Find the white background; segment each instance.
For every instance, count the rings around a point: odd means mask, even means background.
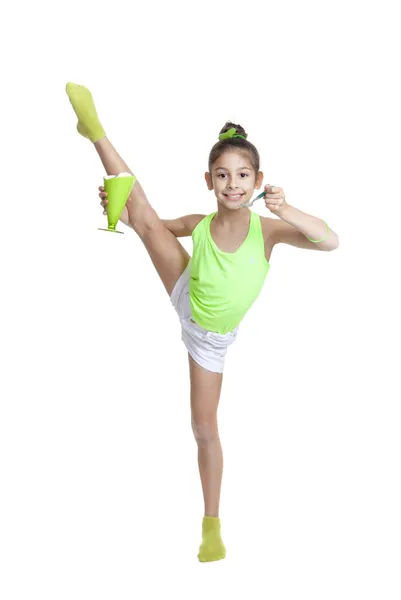
[[[0,545],[1,559],[0,597],[4,600],[27,599],[192,598],[313,599],[400,598],[400,400],[399,242],[400,162],[399,23],[395,17],[396,2],[251,2],[43,3],[9,5],[2,14],[1,177],[1,281]],[[124,236],[97,231],[106,224],[97,195],[105,172],[91,143],[76,133],[76,118],[64,89],[68,80],[89,87],[107,135],[139,179],[156,210],[163,219],[216,210],[216,198],[203,181],[209,152],[226,120],[241,123],[260,152],[264,181],[284,188],[288,204],[326,220],[339,237],[340,247],[332,252],[309,251],[281,245],[273,249],[270,271],[261,295],[242,322],[237,342],[228,350],[219,414],[224,467],[220,516],[227,558],[207,565],[198,563],[203,503],[195,443],[190,424],[188,361],[177,316],[140,239],[122,224]],[[272,217],[260,200],[252,209]],[[182,242],[191,254],[193,241],[187,237]]]

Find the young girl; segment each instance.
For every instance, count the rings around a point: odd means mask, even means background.
[[[241,126],[228,122],[223,128],[209,155],[208,170],[205,174],[208,189],[213,190],[217,200],[217,211],[209,215],[192,214],[173,220],[161,220],[148,201],[143,189],[136,178],[120,220],[138,234],[147,250],[181,322],[182,339],[188,351],[190,376],[192,429],[198,446],[198,463],[203,492],[205,511],[202,524],[202,543],[197,557],[202,563],[225,558],[226,552],[221,536],[219,506],[223,466],[223,459],[217,424],[217,412],[221,390],[226,348],[235,341],[240,322],[259,294],[269,269],[272,250],[276,243],[285,243],[302,248],[328,251],[339,247],[338,237],[321,219],[304,213],[287,203],[282,188],[266,184],[264,190],[265,206],[280,219],[261,217],[242,205],[252,200],[255,191],[260,189],[263,181],[258,152]],[[116,175],[123,172],[133,173],[119,155],[107,137],[98,117],[90,90],[69,82],[65,88],[78,119],[77,131],[92,142],[108,175]],[[192,259],[177,238],[192,235],[193,243]],[[100,186],[101,205],[106,208],[108,196]]]

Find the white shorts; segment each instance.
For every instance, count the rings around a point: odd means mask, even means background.
[[[234,330],[223,335],[217,332],[209,331],[203,328],[194,321],[192,317],[189,295],[189,290],[191,259],[186,268],[179,278],[171,294],[170,299],[180,319],[182,333],[181,338],[189,353],[194,360],[204,368],[211,371],[219,373],[223,373],[224,364],[228,346],[234,342],[237,336],[238,330],[238,325]]]

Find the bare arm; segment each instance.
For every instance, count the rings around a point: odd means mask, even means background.
[[[286,209],[280,215],[280,219],[274,219],[274,236],[277,243],[284,243],[301,248],[325,251],[330,251],[339,247],[339,240],[337,234],[327,225],[326,232],[324,223],[321,219],[303,212],[291,205],[287,205]],[[312,242],[307,238],[312,236],[322,238],[322,242]]]
[[[162,220],[162,221],[166,228],[170,231],[177,237],[186,237],[191,236],[193,231],[197,225],[206,215],[200,214],[191,214],[176,219],[170,220]],[[129,220],[128,211],[127,207],[125,206],[119,220],[127,226],[133,228]]]
[[[170,220],[162,220],[162,221],[166,228],[170,231],[177,237],[184,237],[191,236],[193,231],[197,225],[206,215],[200,214],[191,214],[176,219]],[[133,228],[129,220],[128,210],[125,206],[119,220],[127,226]]]
[[[191,236],[193,231],[198,224],[206,215],[200,214],[191,214],[172,220],[162,220],[162,221],[166,228],[170,230],[176,237],[184,237]]]

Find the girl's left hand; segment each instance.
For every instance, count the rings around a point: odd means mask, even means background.
[[[274,214],[280,216],[280,213],[285,210],[288,205],[285,199],[285,195],[283,189],[279,187],[268,184],[265,187],[265,204],[268,209]]]

